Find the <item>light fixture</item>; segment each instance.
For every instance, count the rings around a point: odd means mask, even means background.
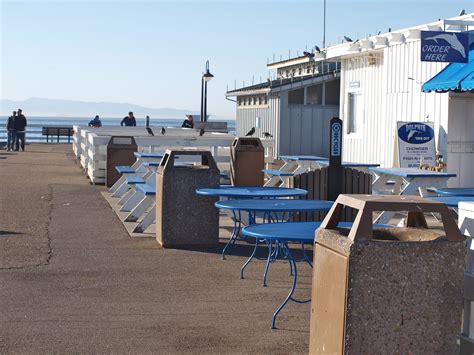
[[[201,122],[206,122],[207,120],[207,82],[209,82],[214,76],[210,73],[209,68],[209,60],[207,60],[206,63],[205,71],[202,76],[201,97]]]

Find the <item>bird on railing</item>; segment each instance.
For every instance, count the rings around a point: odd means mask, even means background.
[[[163,136],[166,132],[165,128],[163,126],[161,129],[161,133]]]
[[[273,138],[273,136],[268,132],[263,132],[263,136],[266,138]]]
[[[352,42],[354,41],[350,38],[346,36],[343,36],[344,40],[347,42]]]
[[[463,9],[462,9],[459,14],[458,16],[462,16],[466,15],[466,11]]]
[[[202,127],[199,132],[199,136],[203,136],[205,132],[205,131]]]
[[[314,51],[315,49],[316,53],[320,53],[321,52],[320,48],[316,45],[315,44]]]
[[[154,136],[154,134],[153,130],[149,127],[147,125],[146,129],[148,133],[152,136]]]
[[[255,132],[255,127],[251,127],[253,128],[245,135],[248,136],[253,136],[253,135]]]

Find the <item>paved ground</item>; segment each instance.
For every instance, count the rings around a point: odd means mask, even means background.
[[[238,271],[249,252],[249,246],[244,244],[224,262],[219,259],[217,250],[162,250],[153,239],[131,239],[99,192],[105,188],[90,185],[72,155],[70,145],[38,145],[28,145],[26,152],[0,152],[0,353],[253,353],[306,353],[308,348],[310,305],[289,304],[278,320],[279,330],[270,330],[271,315],[287,293],[290,282],[287,265],[282,262],[271,265],[268,288],[261,288],[262,262],[252,264],[245,280],[239,280]],[[311,280],[309,268],[303,265],[299,269],[302,289],[299,294],[303,298],[309,296]],[[222,243],[229,234],[227,228],[221,228]],[[223,225],[229,222],[222,218]]]

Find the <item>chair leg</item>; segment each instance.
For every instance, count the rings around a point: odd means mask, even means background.
[[[120,212],[129,212],[136,207],[136,206],[141,200],[144,196],[143,193],[139,192],[140,191],[135,191],[135,192],[122,206],[120,210]]]
[[[149,226],[155,222],[156,214],[156,205],[154,205],[148,212],[146,215],[133,230],[134,233],[143,233]]]
[[[153,203],[153,199],[149,197],[145,196],[130,213],[124,220],[124,222],[136,222],[145,212]]]

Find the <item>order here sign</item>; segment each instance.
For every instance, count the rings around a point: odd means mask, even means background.
[[[468,59],[469,51],[468,52],[469,37],[468,33],[462,32],[453,33],[455,32],[433,31],[421,31],[421,61],[438,62],[448,62],[467,63]]]

